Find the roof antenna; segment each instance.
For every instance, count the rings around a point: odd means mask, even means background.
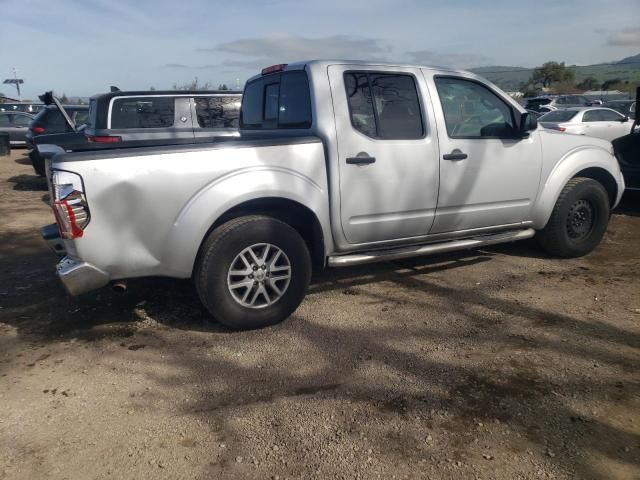
[[[110,92],[117,92],[122,91],[116,86],[112,86],[114,85],[110,86]]]

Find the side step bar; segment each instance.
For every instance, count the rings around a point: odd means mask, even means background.
[[[335,256],[329,256],[328,261],[328,267],[345,267],[385,261],[389,261],[407,258],[443,253],[460,250],[480,248],[486,246],[532,238],[535,234],[535,230],[531,228],[485,235],[464,239],[432,244],[373,251],[364,253],[351,254]]]

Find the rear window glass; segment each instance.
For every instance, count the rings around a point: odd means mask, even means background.
[[[89,121],[88,123],[95,128],[97,125],[96,126],[97,118],[97,102],[95,99],[91,99],[90,103],[89,112]]]
[[[134,98],[119,98],[114,100],[111,112],[111,128],[116,129],[139,128],[161,128],[172,127],[174,120],[174,97],[136,97]]]
[[[240,101],[240,96],[234,95],[225,95],[227,96],[197,97],[194,98],[196,110],[197,121],[200,128],[230,128],[237,129],[239,123]]]
[[[83,111],[78,111],[75,113],[74,122],[78,127],[80,126],[88,123],[89,115],[89,111],[87,110],[81,110]]]
[[[50,129],[50,133],[54,133],[54,131],[65,131],[67,127],[66,121],[62,115],[57,108],[47,108],[38,114],[35,119],[44,124],[49,131]]]
[[[310,128],[312,121],[311,106],[308,79],[306,73],[302,71],[293,71],[269,75],[256,79],[247,85],[243,95],[240,128],[249,129],[305,128]]]
[[[549,104],[552,100],[548,98],[543,98],[541,99],[531,99],[527,101],[527,103],[526,108],[530,109],[536,107]]]
[[[575,117],[578,112],[569,110],[559,110],[555,111],[552,111],[541,116],[537,121],[544,122],[565,122],[570,120]]]

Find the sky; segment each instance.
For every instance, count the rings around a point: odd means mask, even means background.
[[[640,53],[640,0],[452,0],[441,2],[425,0],[324,0],[318,3],[299,0],[238,0],[222,2],[214,0],[131,0],[0,0],[0,79],[11,77],[13,66],[24,80],[23,97],[34,99],[46,89],[79,97],[107,91],[111,84],[125,90],[156,88],[161,89],[188,83],[197,77],[199,82],[242,87],[246,79],[271,64],[321,58],[375,60],[466,68],[493,65],[533,67],[549,60],[581,65],[613,61]],[[16,92],[11,85],[0,85],[0,92],[10,96]]]

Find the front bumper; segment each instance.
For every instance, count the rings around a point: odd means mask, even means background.
[[[58,276],[68,293],[74,296],[96,289],[103,287],[109,283],[110,277],[107,273],[87,262],[75,259],[65,255],[66,249],[59,235],[58,229],[56,224],[52,224],[41,228],[41,236],[57,255],[64,255],[58,263],[56,267],[57,276]]]

